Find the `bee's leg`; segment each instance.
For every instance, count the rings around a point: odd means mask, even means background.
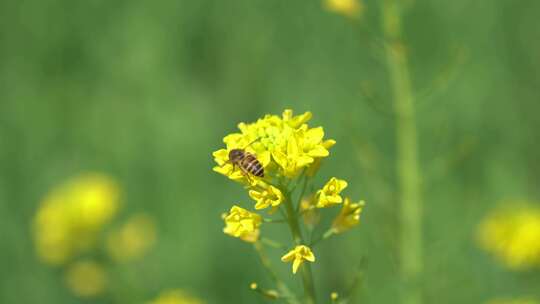
[[[247,180],[250,185],[252,185],[252,181],[250,177],[250,173],[245,169],[241,166],[238,167],[240,168],[243,175]]]

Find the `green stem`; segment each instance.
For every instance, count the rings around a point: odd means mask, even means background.
[[[297,245],[304,245],[304,240],[302,236],[298,220],[298,217],[292,204],[289,193],[287,193],[285,197],[284,203],[288,216],[288,224],[291,231],[294,242]],[[308,263],[304,263],[301,268],[302,274],[302,281],[303,283],[306,301],[306,304],[315,304],[315,291],[313,281],[313,277],[311,269],[311,265]]]
[[[382,15],[383,29],[386,42],[385,51],[394,99],[394,105],[396,116],[397,177],[400,190],[401,216],[401,236],[400,245],[401,273],[404,284],[403,289],[403,304],[418,304],[422,303],[420,280],[422,269],[422,229],[421,225],[422,209],[420,175],[416,124],[415,117],[414,101],[408,67],[406,49],[402,41],[400,0],[383,0],[382,5]]]

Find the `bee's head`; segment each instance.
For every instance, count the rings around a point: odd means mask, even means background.
[[[229,153],[229,159],[232,163],[236,163],[240,161],[244,156],[244,151],[241,149],[232,149]]]

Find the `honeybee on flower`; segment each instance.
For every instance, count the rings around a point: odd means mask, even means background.
[[[328,144],[324,139],[324,132],[322,128],[309,128],[306,123],[312,116],[310,111],[294,117],[292,110],[285,110],[281,117],[274,115],[267,115],[251,124],[241,123],[238,126],[240,133],[234,133],[226,136],[223,140],[227,148],[217,150],[213,153],[214,159],[217,164],[214,168],[215,171],[237,181],[245,181],[245,175],[240,168],[233,166],[229,157],[232,150],[239,149],[244,149],[249,153],[255,155],[265,171],[269,170],[272,174],[281,176],[292,177],[298,176],[302,170],[314,163],[316,159],[327,157],[329,153],[327,148]]]
[[[255,203],[250,206],[234,205],[223,217],[225,224],[223,232],[228,235],[253,244],[260,256],[265,267],[271,268],[270,263],[265,257],[264,246],[268,245],[277,248],[294,248],[282,255],[281,262],[292,262],[292,273],[303,272],[302,278],[307,302],[314,303],[314,285],[310,264],[315,262],[314,245],[332,236],[350,230],[359,223],[364,203],[352,203],[349,198],[343,198],[341,193],[348,187],[348,183],[344,180],[333,177],[317,191],[315,187],[308,187],[317,173],[322,161],[330,155],[330,149],[336,142],[331,139],[325,139],[324,129],[320,127],[311,127],[307,124],[313,116],[309,111],[295,116],[292,110],[285,110],[281,116],[273,115],[266,115],[252,123],[238,123],[239,132],[227,135],[223,140],[225,147],[212,153],[216,165],[212,170],[246,186],[249,196]],[[342,205],[341,211],[324,234],[318,237],[310,237],[310,243],[302,233],[307,230],[313,231],[318,224],[321,210]],[[288,226],[293,241],[290,247],[262,236],[261,227],[271,223],[282,223]],[[271,291],[272,299],[296,297],[284,289],[264,289],[255,285],[253,289],[267,298]],[[268,217],[264,217],[256,212],[265,209],[269,210]],[[301,227],[302,222],[306,225],[306,230]]]

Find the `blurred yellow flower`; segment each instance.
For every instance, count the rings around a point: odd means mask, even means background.
[[[93,173],[84,175],[69,181],[50,191],[42,201],[33,221],[33,231],[36,248],[39,257],[45,262],[52,264],[62,264],[73,256],[82,252],[93,246],[99,233],[104,225],[110,221],[116,213],[119,207],[120,190],[116,182],[109,177],[102,174]]]
[[[147,303],[149,304],[203,304],[203,301],[194,297],[179,289],[175,289],[169,290],[163,292],[155,299]]]
[[[317,160],[329,156],[328,149],[335,141],[323,140],[324,134],[322,127],[310,128],[306,124],[312,116],[310,112],[294,116],[292,110],[285,110],[281,117],[274,115],[267,115],[253,123],[239,123],[240,133],[235,133],[225,136],[223,140],[227,148],[213,152],[214,159],[217,164],[213,170],[228,177],[233,180],[244,182],[244,176],[240,168],[229,163],[228,154],[233,149],[244,149],[248,152],[255,155],[265,169],[265,173],[271,172],[288,177],[295,177]]]
[[[231,209],[229,213],[225,215],[224,219],[226,226],[223,230],[224,233],[234,237],[239,238],[245,241],[250,242],[255,242],[258,238],[259,232],[259,228],[262,222],[262,217],[259,215],[242,208],[235,205]]]
[[[509,268],[515,270],[523,270],[540,266],[540,208],[535,206],[524,204],[505,205],[507,206],[496,209],[481,222],[478,229],[478,238],[480,246],[497,257],[499,260]]]
[[[281,191],[277,188],[271,185],[261,184],[260,189],[252,190],[249,191],[249,196],[256,201],[255,209],[259,210],[267,208],[271,206],[275,210],[283,201],[284,197]]]
[[[333,222],[332,228],[335,233],[342,233],[350,229],[359,224],[360,220],[360,215],[365,205],[365,201],[361,201],[357,203],[351,203],[350,199],[347,196],[344,200],[341,211],[340,212]]]
[[[156,240],[156,229],[154,220],[149,215],[143,214],[137,214],[130,217],[125,224],[118,229],[113,231],[108,235],[107,242],[107,249],[109,254],[114,260],[124,262],[140,258],[153,246]]]
[[[70,265],[69,266],[65,275],[65,281],[69,289],[78,297],[85,298],[95,297],[104,293],[107,285],[107,275],[103,267],[94,261],[86,260],[76,262]]]
[[[342,180],[332,177],[323,187],[322,189],[317,191],[316,196],[317,194],[317,208],[322,208],[332,206],[332,205],[341,203],[343,200],[341,196],[339,195],[341,191],[345,189],[348,185],[346,181]]]
[[[295,274],[300,266],[304,261],[315,262],[315,257],[313,253],[310,248],[304,245],[297,245],[294,249],[290,251],[280,259],[284,262],[288,262],[293,261],[292,270],[293,274]]]
[[[509,298],[505,299],[496,299],[486,302],[486,304],[536,304],[540,303],[536,300],[531,298],[518,298],[512,299]]]
[[[324,0],[324,5],[327,10],[335,13],[343,15],[350,18],[356,18],[360,17],[364,10],[364,6],[361,0]]]

